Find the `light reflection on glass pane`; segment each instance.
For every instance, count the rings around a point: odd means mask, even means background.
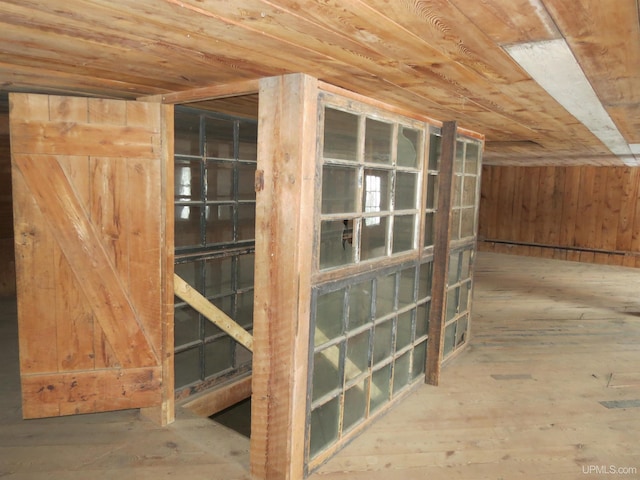
[[[394,365],[393,388],[393,394],[394,396],[401,391],[407,386],[409,382],[409,378],[411,359],[411,352],[407,352],[395,360]]]
[[[317,346],[325,343],[333,339],[342,334],[343,328],[344,290],[339,290],[331,293],[324,294],[318,297],[317,302],[314,344]]]
[[[391,160],[391,143],[392,125],[369,118],[366,119],[365,142],[365,161],[370,162],[390,164]]]
[[[339,368],[340,349],[338,345],[334,345],[314,354],[313,375],[312,383],[313,387],[313,392],[312,397],[314,401],[342,386],[342,379],[340,375]]]
[[[373,371],[371,382],[370,405],[370,412],[373,412],[389,401],[390,395],[391,364],[389,364],[374,372]]]
[[[372,286],[372,281],[369,280],[364,282],[351,286],[349,290],[349,312],[348,327],[350,331],[371,321]]]
[[[174,197],[176,202],[193,201],[200,201],[202,193],[201,188],[201,163],[196,161],[190,162],[176,161],[175,165],[174,182]]]
[[[350,381],[368,370],[369,362],[369,351],[371,331],[366,329],[365,331],[348,339],[347,342],[347,350],[345,364],[345,377],[346,381]]]
[[[394,217],[393,232],[393,253],[411,250],[414,248],[414,231],[415,215],[399,215]]]
[[[367,397],[366,386],[369,380],[365,379],[346,391],[344,397],[343,432],[347,431],[360,422],[366,417]]]
[[[361,260],[366,260],[386,256],[386,233],[387,229],[388,217],[375,217],[379,223],[375,223],[371,225],[366,225],[367,218],[365,218],[362,226],[361,241]]]
[[[416,203],[418,179],[418,174],[399,172],[396,175],[395,200],[395,210],[410,209],[416,209]]]
[[[328,446],[336,441],[338,437],[340,405],[339,402],[339,396],[312,411],[311,415],[310,430],[310,458],[313,458]]]
[[[201,208],[197,206],[185,206],[175,205],[175,237],[174,241],[176,247],[192,246],[201,245],[202,243],[200,236],[201,234],[200,228],[201,222]]]
[[[410,129],[399,125],[398,134],[397,161],[398,166],[415,168],[417,164],[420,136],[420,132],[416,130]]]
[[[387,211],[390,209],[389,196],[389,184],[390,172],[386,170],[364,169],[364,183],[362,208],[365,213]],[[364,221],[371,225],[373,218],[369,218]]]
[[[392,349],[392,332],[393,322],[389,320],[375,326],[374,331],[374,338],[373,361],[374,365],[387,359],[391,355]]]
[[[354,262],[354,250],[352,244],[352,239],[353,231],[349,221],[340,221],[330,220],[321,222],[320,269],[346,265]]]
[[[357,157],[358,129],[358,118],[356,115],[330,108],[325,108],[324,135],[324,144],[323,157],[330,158],[356,161]]]
[[[322,213],[326,214],[337,213],[354,212],[356,207],[357,171],[355,168],[325,165],[323,168],[322,191]]]

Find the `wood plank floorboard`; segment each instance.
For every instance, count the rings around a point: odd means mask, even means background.
[[[471,344],[443,368],[440,387],[421,386],[311,475],[311,480],[540,479],[551,480],[615,478],[640,479],[640,408],[630,407],[640,396],[640,270],[634,269],[480,252],[477,259]],[[225,427],[179,409],[176,422],[165,428],[157,427],[134,410],[118,412],[25,421],[21,419],[17,351],[17,326],[14,299],[0,300],[0,478],[15,480],[157,479],[162,478],[249,480],[249,440]],[[588,470],[605,467],[636,468],[636,472],[613,475]],[[622,408],[606,408],[601,402],[609,402]]]

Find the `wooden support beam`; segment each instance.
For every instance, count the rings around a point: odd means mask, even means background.
[[[249,80],[227,84],[210,86],[183,91],[138,98],[139,101],[157,101],[167,104],[184,104],[208,100],[254,94],[258,92],[259,84],[259,79]]]
[[[298,480],[303,478],[308,366],[309,360],[309,335],[314,208],[317,120],[317,80],[301,74],[261,79],[259,97],[259,122],[258,171],[263,171],[263,181],[257,193],[255,275],[254,330],[252,415],[250,461],[253,478],[264,480]]]
[[[250,397],[251,395],[251,387],[252,379],[250,373],[239,379],[234,380],[217,388],[209,390],[190,399],[182,405],[185,408],[201,416],[209,417]]]
[[[453,166],[456,154],[456,141],[457,125],[455,121],[443,122],[442,130],[440,167],[438,178],[439,185],[438,192],[434,247],[433,280],[427,353],[426,383],[438,386],[443,355],[444,335],[444,330],[450,249],[451,229],[451,216],[453,181]]]
[[[178,275],[174,273],[174,291],[176,295],[214,324],[250,351],[253,351],[253,337],[225,313],[210,302]]]

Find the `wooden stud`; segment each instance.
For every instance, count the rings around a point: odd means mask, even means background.
[[[442,146],[440,164],[438,198],[438,208],[436,216],[434,251],[432,297],[430,311],[429,335],[427,349],[426,382],[433,385],[438,385],[439,381],[444,341],[444,327],[451,232],[451,215],[453,180],[453,165],[456,154],[456,139],[457,125],[455,121],[444,122],[442,129]]]

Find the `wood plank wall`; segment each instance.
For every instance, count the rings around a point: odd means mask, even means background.
[[[0,297],[7,297],[14,296],[16,291],[13,224],[12,206],[11,165],[9,131],[8,96],[5,94],[0,96]]]
[[[596,263],[640,267],[640,168],[583,166],[567,167],[542,166],[538,167],[504,166],[484,165],[482,176],[478,250]]]

